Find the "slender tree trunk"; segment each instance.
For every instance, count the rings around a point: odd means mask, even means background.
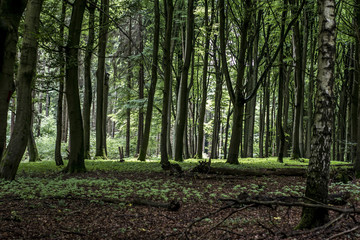
[[[75,0],[70,21],[69,32],[69,36],[66,48],[66,95],[67,99],[70,128],[70,152],[68,164],[64,171],[71,173],[86,171],[84,159],[84,142],[83,125],[81,113],[80,101],[78,83],[78,57],[81,29],[86,2],[81,0]]]
[[[105,66],[105,62],[108,30],[109,18],[108,20],[109,8],[109,0],[101,0],[100,23],[99,36],[98,59],[98,66],[96,74],[97,76],[97,87],[96,122],[96,151],[95,156],[101,158],[106,158],[106,147],[104,142],[104,138],[103,133],[104,135],[103,127],[106,120],[104,117],[104,88],[106,71]]]
[[[333,99],[333,92],[334,76],[336,36],[335,11],[335,0],[318,0],[319,14],[319,29],[318,42],[319,46],[318,67],[318,74],[316,82],[317,89],[316,94],[314,123],[313,128],[313,135],[311,147],[311,155],[306,184],[305,196],[318,202],[327,204],[328,194],[329,174],[332,125],[334,100]],[[300,222],[297,228],[301,229],[318,227],[326,223],[329,219],[327,210],[320,208],[303,208],[302,217]]]
[[[105,154],[106,157],[107,155],[107,145],[106,143],[107,135],[108,111],[108,106],[109,88],[109,82],[110,74],[106,72],[105,75],[103,89],[103,120],[102,131],[103,143]]]
[[[64,87],[65,65],[65,60],[64,55],[63,46],[58,46],[59,52],[59,58],[61,63],[60,65],[60,69],[59,73],[60,77],[59,82],[59,89],[57,105],[56,128],[56,133],[55,156],[55,162],[57,166],[64,165],[62,158],[61,151],[61,146],[63,122],[62,120],[63,116],[63,101]],[[63,0],[62,5],[62,11],[61,16],[60,31],[61,45],[63,44],[64,36],[65,21],[66,13],[66,4]]]
[[[18,29],[20,20],[27,3],[27,0],[2,0],[0,3],[0,74],[0,120],[0,159],[1,159],[6,147],[6,140],[7,122],[9,103],[12,95],[15,90],[15,87],[13,79],[15,59],[16,55],[16,48],[18,40]]]
[[[128,70],[127,83],[127,100],[130,101],[131,99],[131,95],[130,93],[131,89],[132,69],[132,65],[130,57],[132,54],[132,45],[131,41],[132,37],[132,19],[130,16],[129,21],[129,31],[128,35],[129,39],[128,44],[128,67],[127,72]],[[128,157],[130,156],[130,138],[131,118],[131,112],[130,108],[126,108],[126,145],[125,156]]]
[[[211,20],[209,24],[208,3],[208,2],[209,1],[205,0],[204,5],[205,9],[205,13],[204,20],[205,21],[204,26],[206,28],[205,45],[204,53],[202,83],[202,92],[199,119],[198,132],[197,155],[196,153],[198,159],[202,159],[203,146],[204,130],[204,124],[206,107],[207,95],[207,91],[208,85],[207,81],[208,63],[209,55],[210,37],[212,24],[212,20]],[[212,13],[211,18],[213,19],[213,15]]]
[[[227,150],[228,140],[230,124],[230,118],[233,112],[233,111],[231,107],[231,100],[229,100],[229,104],[227,116],[225,131],[225,139],[223,151],[224,151],[224,159],[227,159]]]
[[[218,150],[220,136],[221,110],[222,88],[223,80],[222,82],[221,72],[217,57],[217,52],[216,39],[217,41],[216,35],[214,41],[213,54],[213,58],[215,69],[216,79],[215,100],[214,120],[213,129],[211,148],[211,153],[210,157],[213,159],[218,159],[219,157]]]
[[[139,110],[138,127],[138,137],[137,144],[136,153],[138,156],[140,152],[141,142],[143,141],[144,129],[144,113],[143,108],[142,106]],[[144,65],[142,61],[140,62],[139,77],[138,75],[139,94],[139,98],[140,100],[144,99]],[[140,13],[139,18],[139,37],[140,45],[139,47],[140,55],[143,51],[144,47],[142,31],[143,31],[142,24],[142,17]],[[159,37],[155,35],[154,35],[154,37]],[[156,52],[156,55],[158,55],[158,52]]]
[[[301,49],[302,49],[299,22],[296,22],[293,27],[293,53],[295,61],[295,66],[294,64],[295,70],[295,89],[294,116],[292,138],[292,158],[297,159],[301,157],[300,144],[300,139],[302,136],[301,132],[302,130],[302,110],[303,110],[304,84],[302,80],[302,65],[301,67],[302,62]],[[296,7],[296,0],[291,0],[292,4]]]
[[[285,75],[284,56],[284,47],[282,46],[280,50],[279,57],[279,76],[278,97],[277,120],[277,143],[278,151],[277,149],[278,158],[278,162],[283,163],[284,152],[285,140],[285,135],[283,125],[283,118],[284,88]],[[282,13],[282,17],[281,28],[280,38],[283,38],[285,33],[285,24],[287,13],[287,0],[284,0],[284,9]]]
[[[188,94],[188,73],[191,61],[192,51],[193,53],[194,29],[194,0],[188,0],[187,13],[186,33],[185,50],[184,62],[182,67],[181,74],[181,79],[178,97],[177,102],[177,111],[175,123],[175,129],[174,150],[175,148],[174,159],[177,161],[183,161],[183,138],[185,131],[185,126],[187,118],[187,114]]]
[[[40,161],[40,160],[36,144],[33,131],[33,127],[35,110],[34,102],[32,99],[31,110],[31,114],[30,129],[28,137],[27,146],[29,158],[29,162],[33,162]],[[33,100],[36,96],[34,89],[32,92],[32,98]],[[30,4],[30,1],[29,2]]]
[[[91,66],[93,51],[95,35],[95,12],[97,0],[93,0],[89,2],[88,12],[89,10],[89,26],[88,39],[84,62],[85,67],[84,86],[84,92],[83,113],[84,135],[84,154],[85,159],[91,159],[90,152],[90,119],[92,100],[92,89],[91,70]]]
[[[138,160],[145,161],[149,140],[151,125],[155,93],[157,81],[158,56],[159,46],[160,24],[160,19],[159,0],[155,0],[154,8],[155,16],[154,22],[155,24],[154,33],[153,52],[151,79],[151,83],[148,95],[146,115],[145,124],[145,128],[141,142],[140,154]]]
[[[69,121],[68,106],[66,96],[64,99],[63,97],[63,101],[62,120],[62,142],[65,142],[66,144],[68,137],[68,129]],[[66,80],[64,86],[65,91],[63,92],[66,92]],[[64,76],[66,76],[66,69],[64,68]],[[64,66],[65,68],[66,64],[64,64]],[[66,61],[65,58],[64,60]]]
[[[37,54],[38,43],[36,37],[38,33],[40,20],[39,22],[43,0],[30,0],[25,15],[25,30],[22,46],[20,61],[20,65],[17,76],[17,114],[14,131],[11,137],[8,148],[6,150],[0,163],[0,178],[4,178],[6,180],[14,180],[19,165],[24,153],[29,138],[32,113],[32,98],[31,94],[36,72]]]
[[[311,130],[313,122],[313,100],[314,80],[314,64],[315,60],[316,40],[314,36],[313,38],[313,32],[312,28],[314,28],[311,26],[311,36],[310,38],[312,42],[311,53],[310,73],[308,87],[307,99],[308,103],[308,107],[307,109],[308,113],[308,117],[306,135],[306,139],[305,156],[306,158],[310,158],[311,154]]]
[[[160,147],[161,157],[161,165],[165,166],[170,164],[168,159],[167,144],[168,141],[167,136],[168,119],[169,109],[169,100],[171,96],[169,90],[170,82],[172,81],[171,74],[172,59],[171,56],[171,42],[172,30],[173,12],[174,8],[172,0],[164,0],[164,10],[166,18],[165,21],[165,34],[163,54],[164,70],[164,88],[163,93],[162,116],[161,139]]]

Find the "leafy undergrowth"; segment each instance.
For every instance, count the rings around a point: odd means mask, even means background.
[[[333,227],[313,232],[309,231],[298,233],[292,231],[300,219],[301,209],[280,207],[274,208],[261,207],[242,209],[228,209],[209,216],[209,213],[215,212],[225,205],[218,199],[225,198],[235,198],[240,192],[246,192],[251,195],[290,196],[302,196],[304,192],[305,179],[300,177],[249,177],[215,176],[194,174],[189,171],[197,164],[197,160],[189,160],[180,164],[185,171],[184,177],[173,176],[162,170],[158,160],[139,162],[134,159],[127,159],[124,163],[108,160],[86,160],[87,173],[73,175],[60,173],[61,168],[55,166],[54,162],[46,161],[38,163],[21,163],[16,180],[11,182],[0,181],[0,239],[202,239],[322,239],[327,238],[351,228],[346,219],[340,221]],[[276,162],[274,158],[268,159],[245,159],[237,166],[224,165],[223,160],[212,160],[212,167],[253,168],[275,168],[285,166]],[[333,182],[330,187],[331,192],[347,191],[351,193],[351,204],[359,207],[360,195],[360,182],[355,180],[346,184]],[[176,212],[145,206],[137,206],[132,203],[134,199],[142,199],[160,202],[180,201],[181,209]],[[342,235],[340,239],[347,237],[354,239],[360,238],[360,231]],[[308,162],[296,162],[286,159],[284,163],[294,165],[304,165]],[[331,213],[332,218],[336,217],[337,213]],[[203,217],[200,222],[193,223]]]

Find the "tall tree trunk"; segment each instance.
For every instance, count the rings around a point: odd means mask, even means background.
[[[188,0],[187,13],[186,31],[185,50],[184,62],[182,67],[181,74],[181,78],[179,92],[177,102],[177,111],[175,123],[175,129],[174,150],[175,148],[174,159],[177,161],[183,161],[183,139],[185,131],[185,126],[187,117],[188,91],[188,73],[191,61],[192,51],[193,53],[194,29],[194,0]]]
[[[15,90],[15,86],[13,80],[14,68],[16,53],[16,48],[18,40],[18,29],[20,20],[27,3],[27,0],[2,0],[0,3],[0,74],[0,120],[0,160],[6,147],[6,140],[7,122],[9,103],[12,95]]]
[[[300,31],[299,22],[296,22],[293,27],[293,53],[295,61],[295,66],[294,64],[295,72],[294,70],[295,76],[295,81],[294,79],[295,84],[294,115],[293,127],[292,138],[292,158],[297,159],[301,157],[300,144],[300,137],[302,137],[301,130],[302,132],[302,110],[303,110],[304,84],[302,80],[302,54],[301,50],[302,48]],[[297,0],[291,0],[291,2],[295,7]]]
[[[221,71],[217,57],[217,50],[216,41],[217,39],[215,35],[214,39],[213,48],[213,59],[215,68],[216,80],[215,100],[214,119],[213,130],[211,148],[211,153],[210,158],[215,159],[219,158],[218,150],[220,136],[221,110],[222,88],[223,80],[222,82]]]
[[[279,57],[279,76],[278,97],[277,120],[277,146],[278,162],[283,163],[284,152],[285,140],[285,135],[283,125],[283,113],[284,93],[283,95],[284,90],[285,74],[284,51],[284,47],[282,46],[280,50]],[[283,38],[285,33],[285,25],[287,13],[287,0],[284,0],[284,9],[282,13],[281,29],[280,38]]]
[[[155,0],[154,5],[155,18],[154,21],[155,26],[154,31],[153,53],[152,56],[153,57],[152,62],[151,82],[149,91],[148,95],[146,115],[145,123],[145,127],[143,135],[141,142],[140,154],[138,160],[145,161],[149,140],[151,125],[155,93],[157,81],[158,57],[159,46],[160,24],[160,17],[159,0]]]
[[[319,26],[318,45],[319,49],[318,62],[318,74],[316,82],[317,89],[316,94],[312,144],[311,145],[311,156],[309,164],[306,186],[305,196],[318,202],[327,204],[328,194],[329,174],[332,125],[334,100],[333,99],[333,92],[334,76],[336,36],[335,11],[335,0],[318,0],[319,14]],[[323,225],[329,220],[328,211],[322,208],[308,208],[304,207],[301,220],[297,228],[301,229],[308,228],[312,228]]]
[[[144,114],[143,107],[140,107],[139,111],[138,126],[138,137],[137,144],[136,153],[138,156],[140,152],[141,142],[143,141],[144,129]],[[144,78],[144,64],[142,60],[140,63],[139,76],[138,75],[139,94],[139,99],[142,100],[144,99],[144,83],[145,85]],[[139,39],[140,43],[139,50],[140,55],[142,53],[144,48],[143,37],[142,30],[143,32],[142,21],[142,17],[140,13],[139,18]],[[158,55],[158,51],[157,49],[156,55]],[[159,36],[154,36],[154,38]],[[158,58],[158,56],[155,57]]]
[[[228,156],[227,163],[234,164],[239,164],[238,159],[240,143],[241,141],[243,113],[244,107],[244,97],[242,92],[243,86],[243,82],[245,70],[245,60],[247,45],[247,38],[248,30],[250,26],[250,14],[251,0],[246,0],[244,4],[245,6],[245,14],[242,25],[241,32],[241,40],[237,65],[237,77],[236,81],[235,90],[233,89],[227,62],[226,55],[225,27],[225,7],[224,0],[220,0],[219,4],[220,14],[220,50],[222,57],[222,67],[226,82],[230,97],[231,100],[234,106],[233,124]]]
[[[85,159],[91,159],[90,152],[90,119],[92,100],[92,89],[91,70],[91,66],[93,51],[95,35],[95,11],[97,3],[97,0],[93,0],[89,2],[88,12],[89,11],[89,23],[88,39],[84,62],[85,67],[84,76],[84,92],[83,113],[84,135],[84,155]]]
[[[64,165],[62,158],[61,151],[62,130],[63,126],[62,123],[64,122],[62,121],[63,115],[63,99],[64,87],[65,65],[65,60],[64,55],[63,46],[59,46],[58,49],[59,49],[60,69],[59,73],[60,77],[59,82],[59,89],[57,105],[56,129],[56,133],[55,156],[55,162],[57,166]],[[62,5],[61,19],[60,28],[60,33],[61,45],[63,45],[66,12],[66,4],[63,0]]]
[[[359,29],[360,23],[360,15],[359,10],[360,4],[360,0],[356,0],[355,2],[357,7],[356,9],[355,20],[356,31],[355,56],[355,75],[354,82],[358,82],[358,99],[360,99],[360,72],[359,74],[360,66],[360,33]],[[358,101],[357,112],[357,130],[356,141],[357,145],[356,146],[356,156],[353,160],[354,164],[354,168],[356,177],[360,178],[360,111],[360,105]]]
[[[128,37],[129,35],[128,48],[128,67],[127,72],[128,70],[127,83],[127,100],[129,101],[131,100],[131,96],[130,92],[131,88],[132,70],[132,66],[130,57],[132,54],[132,47],[131,43],[132,37],[132,19],[130,16],[129,21],[129,30]],[[126,110],[126,145],[125,156],[128,157],[130,156],[130,138],[131,118],[131,112],[129,106]]]
[[[6,180],[14,180],[19,165],[25,150],[30,132],[30,128],[32,113],[32,98],[31,94],[36,72],[37,54],[38,43],[36,37],[38,33],[40,20],[40,16],[43,0],[30,0],[25,15],[25,31],[22,45],[20,61],[20,65],[17,76],[17,108],[14,132],[11,136],[8,148],[5,151],[2,159],[0,163],[0,178],[4,178]]]
[[[249,62],[254,63],[250,65],[249,76],[249,81],[246,87],[246,92],[250,95],[254,89],[256,85],[258,72],[258,51],[259,31],[263,12],[259,11],[257,16],[254,17],[254,21],[255,33],[254,40],[251,45],[249,57]],[[254,128],[255,124],[256,95],[246,104],[245,111],[246,115],[245,115],[244,138],[244,146],[243,151],[245,157],[253,157]]]
[[[95,156],[101,158],[106,158],[106,147],[104,141],[104,135],[103,126],[106,121],[104,118],[104,92],[105,76],[106,72],[105,65],[106,51],[108,30],[109,16],[108,18],[109,10],[109,0],[101,0],[100,23],[99,36],[98,59],[98,66],[96,74],[97,76],[97,87],[96,122],[96,151]]]
[[[305,156],[306,158],[310,158],[311,154],[311,130],[313,122],[313,101],[314,81],[314,64],[315,60],[316,40],[314,36],[313,38],[313,28],[311,24],[311,34],[310,38],[312,42],[310,61],[310,73],[308,87],[308,91],[307,96],[308,106],[307,110],[308,114],[308,118],[306,130],[306,137]]]
[[[170,82],[172,81],[171,72],[172,63],[171,52],[171,42],[172,30],[173,14],[174,8],[172,0],[164,0],[164,10],[166,18],[165,21],[165,33],[163,54],[164,70],[164,84],[163,95],[162,114],[161,141],[160,145],[161,159],[161,165],[165,166],[169,164],[167,148],[168,139],[167,138],[168,117],[169,111],[169,100],[171,96],[169,90]]]
[[[71,173],[80,172],[84,172],[86,171],[84,159],[84,142],[83,125],[81,113],[80,101],[78,83],[78,57],[81,29],[86,2],[81,0],[75,0],[70,21],[68,42],[66,48],[66,94],[68,106],[68,111],[70,127],[70,152],[68,164],[64,171]]]
[[[197,152],[196,156],[198,159],[202,159],[203,146],[204,130],[204,124],[206,107],[207,95],[207,89],[208,85],[207,81],[208,65],[209,54],[210,38],[212,24],[212,20],[214,16],[214,14],[211,15],[211,20],[209,24],[208,3],[208,2],[209,1],[205,0],[204,5],[205,7],[204,26],[206,30],[205,43],[204,53],[202,83],[202,92],[200,110],[198,128],[198,135]]]

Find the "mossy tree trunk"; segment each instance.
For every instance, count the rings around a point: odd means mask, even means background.
[[[316,95],[314,121],[311,148],[311,155],[309,164],[305,195],[306,197],[325,204],[327,203],[328,195],[329,171],[332,136],[333,102],[334,96],[333,91],[334,77],[336,32],[335,13],[335,0],[318,0],[319,13],[319,24],[318,47],[319,51],[318,60],[318,73],[316,81]],[[320,208],[310,208],[304,207],[301,220],[297,228],[302,229],[318,227],[324,224],[329,220],[328,211]]]

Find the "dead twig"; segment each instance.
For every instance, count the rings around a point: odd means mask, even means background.
[[[347,230],[345,231],[334,235],[328,238],[327,240],[330,240],[346,234],[351,233],[355,231],[360,228],[360,226],[357,226],[349,230]]]

